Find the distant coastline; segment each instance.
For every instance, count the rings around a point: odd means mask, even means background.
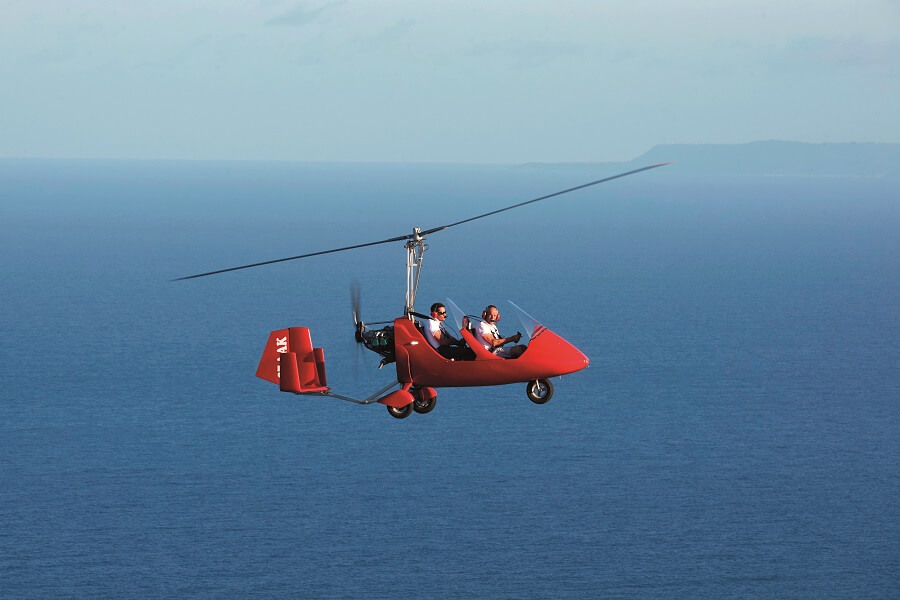
[[[875,178],[900,176],[900,143],[824,143],[820,144],[785,141],[759,141],[741,144],[660,144],[633,160],[613,163],[552,163],[557,168],[575,168],[601,165],[619,168],[635,167],[662,162],[676,162],[678,174],[693,175],[800,176],[823,177],[854,177]],[[527,167],[548,166],[551,163],[527,163]]]

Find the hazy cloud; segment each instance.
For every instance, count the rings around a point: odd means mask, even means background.
[[[354,45],[356,51],[367,53],[378,51],[391,47],[403,42],[415,26],[415,21],[411,19],[402,19],[397,21],[380,31],[367,37],[361,37]]]
[[[584,54],[584,48],[580,44],[564,42],[507,40],[499,42],[481,43],[472,47],[469,54],[477,58],[496,57],[507,59],[522,64],[531,64],[548,62],[561,57],[570,57]]]
[[[324,13],[345,3],[345,0],[341,0],[326,3],[316,8],[310,8],[304,3],[299,4],[281,15],[269,19],[265,24],[268,26],[290,26],[295,27],[304,26],[315,21]]]
[[[900,61],[900,42],[896,41],[883,43],[871,42],[859,38],[845,39],[804,38],[793,42],[785,48],[785,61],[799,65],[815,64],[835,68],[870,68],[895,70]]]

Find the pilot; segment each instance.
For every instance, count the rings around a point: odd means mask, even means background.
[[[511,336],[504,338],[500,336],[496,323],[500,320],[500,313],[496,306],[490,305],[481,313],[484,320],[478,323],[476,338],[481,341],[486,349],[503,358],[518,358],[526,350],[526,346],[522,345],[517,345],[507,348],[502,347],[507,343],[512,342],[517,344],[521,338],[521,333],[517,333]]]
[[[441,303],[434,303],[431,307],[431,317],[425,326],[425,336],[430,345],[443,357],[453,360],[475,360],[475,353],[462,342],[452,336],[444,325],[447,313],[445,306]]]

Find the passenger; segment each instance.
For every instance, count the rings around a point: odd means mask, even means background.
[[[512,336],[504,338],[500,336],[496,323],[500,320],[500,313],[496,306],[490,305],[481,313],[484,320],[478,323],[476,339],[482,343],[486,349],[503,358],[517,358],[523,354],[527,347],[523,345],[516,345],[509,348],[503,348],[503,345],[510,342],[517,343],[521,340],[521,333],[518,332]]]
[[[475,353],[462,342],[453,337],[445,327],[444,322],[447,314],[445,306],[441,303],[436,303],[431,306],[431,316],[425,328],[425,336],[430,345],[443,357],[453,360],[475,360]]]

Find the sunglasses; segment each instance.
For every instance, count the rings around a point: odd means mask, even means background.
[[[447,314],[445,310],[444,312],[437,312],[438,315],[445,315]]]

